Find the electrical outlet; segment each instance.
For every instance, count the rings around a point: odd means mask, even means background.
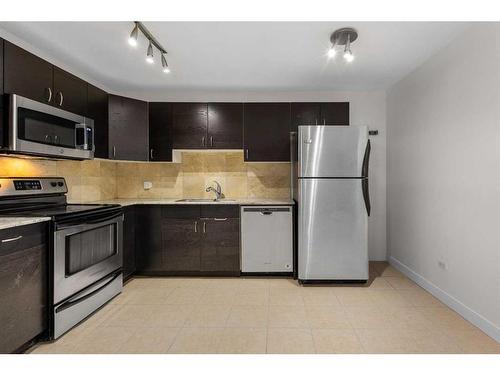
[[[446,268],[448,268],[446,263],[443,261],[438,261],[438,265],[441,269],[446,270],[448,269]]]
[[[143,184],[144,190],[148,190],[152,188],[153,186],[152,182],[148,181],[144,181]]]

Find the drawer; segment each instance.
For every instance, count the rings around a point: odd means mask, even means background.
[[[38,223],[4,229],[0,231],[0,254],[2,255],[22,249],[26,249],[35,247],[45,243],[47,239],[47,223]]]
[[[201,211],[200,218],[239,218],[239,205],[217,205],[201,205]]]
[[[199,218],[200,214],[200,205],[163,205],[162,208],[162,218],[188,219],[195,219]]]

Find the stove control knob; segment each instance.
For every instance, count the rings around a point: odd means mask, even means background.
[[[58,186],[57,185],[57,183],[55,182],[51,182],[51,186],[54,187]]]
[[[64,183],[63,182],[59,182],[56,184],[60,187],[63,187],[64,185]]]

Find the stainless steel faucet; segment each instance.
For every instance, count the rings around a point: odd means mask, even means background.
[[[219,201],[221,199],[222,195],[222,191],[221,186],[218,182],[214,180],[213,182],[216,184],[216,188],[209,186],[206,188],[206,192],[208,192],[213,191],[216,195],[215,201]]]

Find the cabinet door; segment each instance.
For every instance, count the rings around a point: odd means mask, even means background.
[[[149,107],[149,161],[172,161],[172,103],[150,102]]]
[[[88,103],[87,114],[89,118],[93,119],[94,123],[94,135],[95,157],[102,158],[109,158],[108,147],[108,94],[104,91],[92,85],[87,85],[87,91]]]
[[[158,271],[162,271],[162,246],[161,233],[162,229],[161,220],[161,215],[162,207],[153,205],[137,205],[135,208],[136,221],[136,230],[135,234],[136,240],[136,244],[135,248],[136,254],[136,267],[138,273],[144,273]]]
[[[1,37],[0,40],[0,95],[4,95],[4,86],[3,82],[4,72],[3,66],[4,62],[4,41]],[[2,109],[4,100],[0,100],[0,109],[1,107]],[[1,118],[0,120],[0,126],[1,124]]]
[[[136,223],[135,220],[135,206],[124,207],[123,240],[123,276],[125,280],[134,274],[136,270],[135,240]]]
[[[208,135],[207,144],[209,148],[218,149],[239,149],[243,148],[243,103],[208,103]]]
[[[207,122],[208,118],[207,111],[207,104],[203,103],[173,103],[173,149],[196,149],[205,148],[207,145]]]
[[[0,353],[10,353],[16,351],[36,337],[45,332],[48,327],[47,307],[48,303],[48,273],[47,269],[48,251],[48,235],[46,223],[11,228],[0,231],[0,282],[0,331],[2,336],[0,340]]]
[[[239,235],[239,231],[240,227],[238,218],[229,218],[217,218],[205,219],[202,226],[203,232],[203,236],[201,258],[201,272],[207,272],[237,274],[240,272],[240,250],[239,246],[240,242]]]
[[[46,61],[7,41],[4,41],[4,89],[5,93],[11,93],[20,95],[38,101],[48,103],[54,103],[54,94],[52,89],[53,83],[53,66]]]
[[[53,68],[53,84],[54,98],[53,103],[54,105],[67,111],[81,115],[87,115],[87,83],[79,78],[55,66]]]
[[[349,102],[325,102],[321,104],[321,121],[320,125],[349,125]]]
[[[146,161],[149,159],[148,144],[149,131],[148,120],[148,107],[146,102],[142,101],[114,95],[109,95],[109,148],[110,158],[120,160],[125,160]]]
[[[291,103],[291,131],[297,131],[299,125],[318,125],[321,119],[320,117],[321,113],[320,108],[320,104],[312,102],[300,102],[296,103]]]
[[[256,162],[290,161],[290,103],[244,103],[244,131],[245,161]]]

